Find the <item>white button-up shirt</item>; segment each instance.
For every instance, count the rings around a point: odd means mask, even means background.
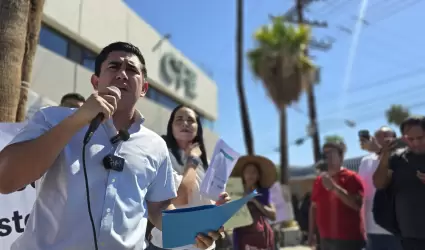
[[[111,121],[107,121],[98,128],[86,148],[86,163],[90,194],[91,209],[94,219],[99,249],[112,250],[124,249],[141,250],[146,247],[144,239],[148,215],[146,201],[158,202],[176,197],[176,190],[173,178],[173,173],[167,146],[161,137],[143,126],[143,117],[139,116],[129,129],[130,137],[129,141],[112,144],[109,139],[117,133]],[[24,232],[12,246],[11,250],[87,250],[94,249],[92,229],[88,212],[84,175],[82,165],[82,152],[83,138],[86,131],[86,127],[73,136],[51,167],[45,174],[38,188],[38,195]],[[37,112],[29,123],[16,137],[11,144],[36,138],[55,126],[72,113],[72,109],[57,107],[49,107]],[[109,154],[113,154],[125,159],[124,171],[120,172],[105,169],[102,162],[103,158]]]
[[[374,219],[372,209],[373,211],[373,202],[376,190],[376,189],[373,183],[373,175],[377,168],[379,164],[379,157],[375,154],[371,154],[364,157],[361,161],[359,168],[359,176],[362,178],[364,187],[364,198],[362,210],[363,215],[364,219],[364,225],[367,233],[370,234],[390,234],[390,233],[378,225],[376,223]]]

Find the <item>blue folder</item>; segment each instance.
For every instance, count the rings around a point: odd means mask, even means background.
[[[212,231],[217,231],[222,226],[249,201],[258,195],[256,191],[240,199],[229,202],[220,206],[210,205],[164,211],[162,213],[162,228],[163,248],[170,249],[170,248],[181,247],[186,245],[195,244],[195,239],[198,234],[206,234]]]

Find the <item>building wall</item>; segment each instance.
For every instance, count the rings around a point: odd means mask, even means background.
[[[292,194],[296,195],[298,197],[297,198],[301,199],[307,192],[311,192],[314,182],[315,178],[309,178],[305,179],[295,180],[290,180],[289,183],[291,190]]]
[[[62,96],[69,92],[77,92],[87,97],[93,91],[90,81],[94,66],[93,56],[104,46],[114,41],[130,41],[139,47],[144,55],[146,60],[151,87],[146,98],[141,98],[137,104],[137,108],[142,112],[146,119],[145,125],[159,134],[164,134],[172,108],[179,103],[184,103],[193,107],[207,120],[215,120],[217,116],[217,87],[214,82],[167,42],[164,42],[157,52],[151,52],[152,47],[160,40],[160,36],[121,1],[117,0],[85,0],[65,1],[47,0],[45,5],[42,30],[33,68],[31,89],[49,104],[59,103]],[[192,101],[186,97],[183,89],[176,91],[173,85],[169,86],[162,80],[159,68],[161,56],[169,52],[172,53],[195,72],[197,76],[196,96]],[[218,137],[212,130],[210,126],[205,126],[204,133],[207,152],[211,156]],[[48,34],[47,26],[67,37],[73,39],[76,43],[68,42],[64,45],[55,37]],[[160,99],[166,95],[173,102],[169,105],[160,104]],[[78,49],[79,53],[88,53],[89,57],[85,59],[80,58],[73,52]],[[154,99],[155,95],[161,97]]]
[[[128,41],[138,46],[141,50],[147,62],[148,74],[151,81],[151,84],[182,102],[193,105],[201,113],[207,117],[214,120],[218,118],[217,99],[217,87],[215,83],[194,64],[183,56],[183,54],[172,46],[168,41],[164,41],[158,50],[152,52],[152,48],[161,40],[162,36],[155,31],[150,25],[145,22],[121,0],[83,0],[67,1],[47,0],[45,4],[44,11],[43,21],[49,25],[86,46],[96,53],[100,52],[100,49],[112,42],[117,41]],[[183,88],[176,91],[173,85],[169,86],[161,75],[160,65],[162,56],[166,55],[169,52],[196,74],[196,92],[197,96],[192,100],[187,97]]]

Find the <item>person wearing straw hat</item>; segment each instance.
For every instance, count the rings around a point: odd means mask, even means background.
[[[270,200],[269,188],[277,181],[277,173],[276,168],[273,162],[265,157],[248,155],[249,156],[243,156],[238,159],[231,174],[232,177],[241,177],[244,185],[245,193],[248,194],[256,190],[260,195],[251,200],[247,205],[254,222],[250,225],[234,229],[233,234],[234,243],[233,244],[235,250],[255,249],[262,250],[274,249],[275,246],[273,230],[267,220],[275,220],[276,216],[276,211]]]

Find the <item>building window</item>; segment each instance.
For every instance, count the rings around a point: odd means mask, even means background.
[[[91,70],[94,72],[95,70],[95,64],[96,54],[86,49],[85,48],[82,52],[82,65]]]
[[[69,41],[68,50],[68,55],[67,57],[72,61],[79,64],[82,60],[83,56],[82,57],[82,52],[81,47],[74,43],[70,42]]]
[[[94,71],[94,65],[96,54],[78,43],[54,30],[46,25],[42,24],[40,32],[39,44],[44,47],[66,58],[87,68],[92,71]]]
[[[151,86],[150,86],[147,93],[146,97],[171,110],[172,110],[180,104],[174,100],[170,97],[162,93],[156,89]]]
[[[82,45],[49,27],[44,24],[42,24],[40,31],[39,44],[47,49],[52,51],[80,65],[81,65],[94,72],[95,68],[95,59],[97,54],[86,48]],[[148,91],[146,97],[163,106],[170,110],[172,110],[180,104],[171,97],[165,94],[151,86],[150,86]],[[212,130],[214,126],[214,122],[201,116],[201,121],[203,126]]]
[[[68,42],[67,39],[51,29],[43,25],[42,25],[39,36],[39,44],[48,49],[62,56],[67,57],[68,46]]]

